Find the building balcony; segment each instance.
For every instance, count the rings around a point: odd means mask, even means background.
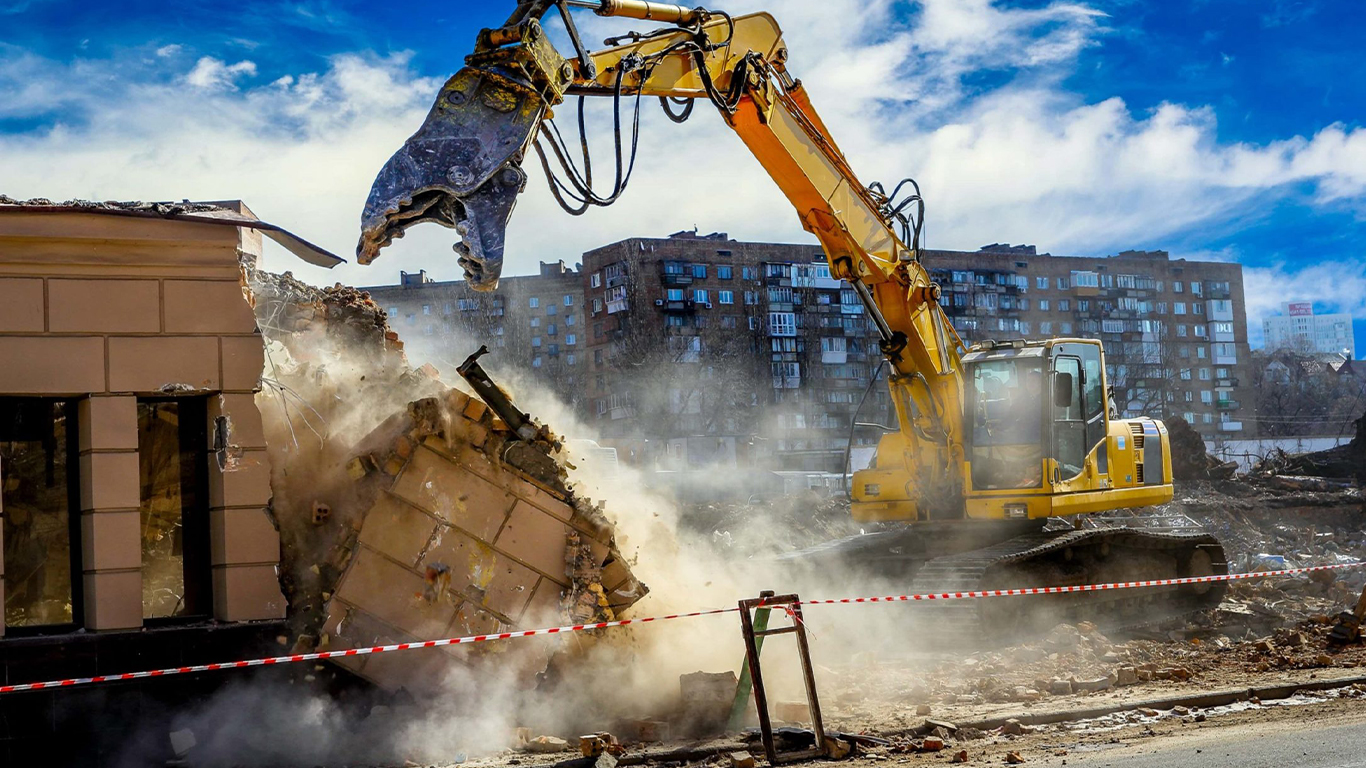
[[[1226,422],[1222,422],[1218,425],[1221,432],[1240,432],[1244,428],[1240,421],[1228,421]]]
[[[657,299],[656,306],[661,308],[665,313],[691,313],[696,311],[696,302],[690,299],[678,300],[671,300]]]
[[[1216,408],[1219,410],[1237,410],[1240,406],[1239,401],[1230,399],[1221,399],[1215,401]]]
[[[1204,298],[1216,300],[1226,300],[1231,298],[1231,291],[1219,289],[1220,290],[1206,290],[1204,293]]]
[[[664,286],[673,287],[688,286],[692,284],[694,279],[690,273],[677,273],[663,272],[661,275],[661,282]]]
[[[1236,388],[1239,384],[1239,380],[1236,378],[1222,378],[1215,380],[1215,386],[1218,388]]]

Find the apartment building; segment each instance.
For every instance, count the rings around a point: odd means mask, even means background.
[[[1243,437],[1255,434],[1255,424],[1240,415],[1252,412],[1246,313],[1240,264],[1172,259],[1166,251],[1126,251],[1106,258],[1062,257],[1037,253],[1035,247],[992,244],[974,252],[926,251],[923,261],[944,289],[942,304],[964,340],[1069,336],[1101,339],[1106,348],[1108,376],[1119,412],[1125,416],[1177,414],[1206,436]]]
[[[412,273],[401,272],[399,284],[361,288],[388,311],[390,325],[403,336],[410,359],[417,365],[427,361],[448,375],[471,353],[486,344],[492,353],[482,364],[495,373],[526,375],[550,387],[563,400],[574,405],[582,398],[583,370],[583,279],[577,265],[569,267],[563,261],[541,262],[536,275],[504,277],[494,292],[476,292],[464,281],[434,281],[423,271]]]
[[[854,414],[881,359],[873,331],[855,294],[833,278],[817,245],[737,242],[720,233],[679,232],[666,238],[629,238],[584,253],[586,333],[586,416],[627,459],[663,468],[699,467],[715,461],[785,470],[842,471]],[[858,421],[886,424],[890,419],[885,386],[872,386]],[[881,431],[865,427],[854,430],[855,445],[874,445]]]
[[[1346,314],[1315,314],[1312,301],[1282,303],[1280,314],[1265,318],[1263,324],[1265,339],[1264,346],[1269,351],[1287,350],[1295,353],[1338,356],[1345,354],[1348,359],[1355,358],[1354,333],[1351,316]]]

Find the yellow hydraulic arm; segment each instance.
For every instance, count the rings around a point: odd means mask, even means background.
[[[888,196],[861,183],[811,104],[806,89],[787,72],[788,52],[776,21],[765,12],[740,17],[637,0],[563,1],[524,0],[503,28],[483,31],[467,65],[446,83],[424,125],[384,167],[367,203],[358,258],[366,264],[384,245],[414,223],[431,220],[457,229],[464,241],[455,245],[472,285],[491,289],[501,267],[503,229],[525,178],[520,165],[549,112],[567,96],[638,96],[711,101],[795,207],[802,225],[822,243],[834,276],[852,284],[877,330],[892,371],[888,378],[900,432],[884,440],[878,455],[879,468],[902,468],[914,491],[912,518],[931,508],[940,516],[961,516],[964,466],[961,343],[938,303],[939,289],[921,264],[917,249],[897,235]],[[601,15],[648,19],[675,25],[590,54],[583,49],[565,6],[591,6]],[[564,59],[550,43],[537,19],[558,5],[579,55]]]

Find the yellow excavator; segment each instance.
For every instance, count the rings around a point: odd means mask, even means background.
[[[1114,418],[1101,343],[1092,339],[984,341],[965,347],[940,306],[941,289],[921,262],[920,231],[924,210],[917,185],[908,179],[891,190],[860,182],[788,65],[788,51],[777,23],[767,12],[739,16],[640,0],[522,0],[503,27],[482,30],[464,66],[445,83],[424,123],[380,171],[364,209],[357,260],[366,264],[406,228],[427,220],[455,229],[462,239],[454,245],[471,287],[491,290],[501,274],[506,224],[527,177],[521,166],[529,151],[537,153],[556,199],[571,214],[611,203],[623,192],[634,164],[641,97],[657,97],[668,116],[681,123],[698,101],[711,102],[794,206],[802,226],[821,242],[833,275],[853,286],[879,337],[899,429],[882,437],[873,466],[852,474],[852,515],[860,521],[910,523],[797,553],[801,559],[855,561],[884,576],[909,579],[916,592],[1081,584],[1226,573],[1227,565],[1219,542],[1207,534],[1158,532],[1136,527],[1043,526],[1052,519],[1170,502],[1173,492],[1168,432],[1159,420]],[[1068,618],[1121,627],[1216,605],[1224,592],[1220,584],[1082,593],[1027,599],[944,602],[942,622],[971,635],[1019,632]],[[616,101],[616,169],[610,193],[594,191],[581,100],[597,95]],[[609,40],[604,50],[586,51],[575,27],[570,7],[589,8],[601,16],[650,21],[659,27]],[[577,163],[551,117],[567,96],[579,96],[579,129],[585,152]],[[575,55],[559,53],[540,21],[554,10],[562,20]],[[622,102],[634,100],[629,156],[623,156]]]

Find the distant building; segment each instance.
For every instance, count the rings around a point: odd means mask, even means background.
[[[1352,317],[1346,314],[1315,314],[1312,302],[1282,303],[1282,313],[1262,320],[1267,351],[1287,350],[1301,354],[1345,355],[1349,358],[1356,358]]]
[[[484,344],[493,352],[484,363],[492,372],[515,370],[548,385],[565,403],[576,404],[581,398],[583,379],[583,280],[577,266],[570,268],[563,261],[541,262],[537,275],[503,277],[493,292],[477,292],[464,281],[432,281],[423,270],[416,273],[401,272],[399,284],[361,288],[388,312],[391,327],[401,334],[415,364],[425,360],[451,377],[459,363]]]

